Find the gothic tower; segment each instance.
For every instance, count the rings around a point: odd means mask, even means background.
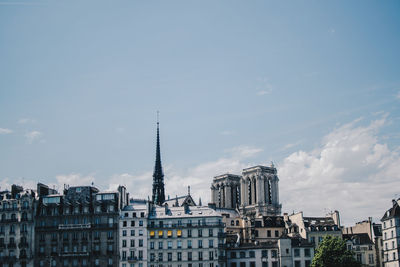
[[[159,122],[157,119],[157,132],[156,151],[156,155],[155,166],[153,176],[153,180],[152,199],[153,203],[158,204],[156,205],[161,205],[163,204],[165,200],[164,179],[164,175],[162,170],[161,159],[160,147],[159,126]]]
[[[241,203],[240,210],[243,215],[251,215],[256,217],[270,215],[280,215],[281,211],[281,205],[279,202],[279,185],[278,187],[279,180],[277,174],[277,170],[272,163],[271,167],[261,166],[256,166],[249,168],[243,170],[241,181]]]

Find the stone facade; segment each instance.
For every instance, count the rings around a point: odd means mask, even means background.
[[[383,261],[385,267],[399,267],[400,265],[399,251],[400,245],[400,199],[392,201],[392,207],[386,211],[382,219],[381,220],[383,224],[382,230],[383,234],[383,252],[384,256]]]
[[[147,221],[149,204],[147,201],[135,200],[121,210],[119,233],[120,238],[119,242],[120,254],[120,267],[147,267],[147,241],[148,237],[147,232]]]
[[[240,190],[241,186],[240,184],[241,180],[241,176],[229,174],[226,174],[214,177],[213,182],[211,186],[211,199],[212,203],[215,203],[217,208],[221,208],[234,209],[238,208],[240,204]]]
[[[212,209],[198,206],[170,207],[166,206],[163,207],[151,206],[148,221],[148,265],[151,267],[165,266],[172,267],[210,267],[225,266],[226,260],[224,252],[224,241],[222,217]]]
[[[312,243],[317,247],[324,237],[328,235],[337,237],[342,238],[342,230],[341,230],[339,213],[340,212],[336,211],[324,217],[304,217],[302,212],[290,215],[284,215],[287,231],[289,236],[299,236],[302,238],[307,240]]]
[[[0,266],[17,267],[33,266],[34,250],[34,213],[36,202],[36,193],[31,190],[25,190],[21,187],[13,184],[11,191],[6,191],[0,192]]]
[[[121,208],[127,204],[127,195],[124,187],[119,187],[117,192],[101,192],[96,188],[92,186],[79,186],[77,187],[65,187],[63,194],[44,194],[40,195],[36,215],[35,238],[35,266],[118,266],[119,259],[118,228],[119,217]]]

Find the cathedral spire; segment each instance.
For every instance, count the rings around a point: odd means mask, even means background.
[[[157,130],[156,151],[156,157],[154,170],[153,177],[153,189],[152,200],[155,204],[159,205],[163,204],[165,200],[164,179],[164,175],[162,170],[161,157],[160,146],[159,125],[159,121],[158,117],[159,113],[157,110]]]

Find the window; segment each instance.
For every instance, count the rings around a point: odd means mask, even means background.
[[[139,247],[143,247],[143,239],[139,239]]]
[[[305,248],[304,251],[305,257],[310,257],[311,256],[310,251],[310,249],[309,248]]]
[[[130,234],[131,236],[135,236],[135,230],[131,230]],[[154,230],[153,232],[153,237],[154,235]]]
[[[213,242],[213,241],[211,238],[209,241],[209,248],[213,248],[214,247]]]
[[[132,239],[130,241],[130,247],[135,247],[135,241],[136,240]]]
[[[251,258],[255,258],[255,251],[249,251],[249,257]]]
[[[311,261],[310,260],[306,260],[305,263],[305,267],[310,267],[311,265]]]
[[[271,237],[271,230],[267,230],[267,237]]]
[[[172,261],[172,253],[168,253],[168,257],[167,255],[168,258],[168,261]]]
[[[187,237],[192,237],[192,231],[193,230],[189,229],[187,231]]]
[[[139,231],[139,236],[143,236],[143,230],[141,228]]]
[[[177,237],[181,237],[182,235],[182,230],[177,230]]]
[[[236,252],[230,252],[230,258],[235,259],[236,257]]]
[[[295,267],[301,267],[301,261],[296,260],[294,263],[295,263],[294,266]]]
[[[155,254],[154,253],[150,253],[150,260],[152,263],[155,259]]]
[[[143,226],[143,221],[141,219],[139,222],[139,226]]]
[[[275,237],[279,237],[279,231],[277,230],[275,230]]]
[[[192,261],[192,252],[188,252],[188,261]]]
[[[150,249],[154,249],[154,242],[152,242],[154,241],[150,242]]]
[[[187,248],[192,248],[192,242],[193,241],[189,240],[187,242]]]
[[[126,247],[127,245],[127,244],[126,240],[122,240],[122,247]]]
[[[172,249],[172,241],[168,241],[168,249]]]
[[[209,251],[209,260],[213,260],[214,258],[214,256],[213,251]]]
[[[202,248],[203,247],[202,242],[202,240],[198,240],[198,248]]]
[[[135,221],[133,219],[131,222],[131,227],[134,227],[135,225]]]
[[[127,231],[125,230],[123,230],[122,233],[123,236],[127,236]]]
[[[268,258],[268,250],[262,250],[261,253],[263,258]]]
[[[202,229],[198,229],[198,237],[202,237],[203,235],[203,233]]]
[[[172,230],[168,230],[167,233],[168,238],[171,238],[172,236]]]
[[[179,240],[177,242],[177,248],[182,248],[182,242],[183,241]]]
[[[158,249],[163,249],[163,242],[161,241],[159,242],[158,243]]]
[[[163,236],[163,231],[161,230],[157,232],[159,233],[158,234],[159,238],[162,238]]]
[[[300,257],[300,249],[294,249],[294,257]]]
[[[271,257],[273,258],[277,258],[277,250],[271,250]]]
[[[374,264],[374,255],[373,254],[369,254],[369,258],[368,256],[369,260],[369,264]]]
[[[240,251],[240,258],[245,258],[246,256],[246,255],[245,251]]]
[[[209,229],[209,236],[212,237],[213,235],[213,229]]]
[[[178,252],[177,255],[177,260],[180,261],[182,260],[182,252]]]
[[[123,221],[123,227],[127,227],[127,221]]]
[[[163,261],[163,254],[161,251],[158,255],[158,259],[159,261]]]

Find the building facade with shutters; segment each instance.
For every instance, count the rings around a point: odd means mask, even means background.
[[[120,267],[147,267],[147,241],[148,237],[147,230],[147,222],[149,203],[144,200],[131,200],[131,203],[123,208],[120,215],[119,230],[119,234],[120,238],[119,242],[120,250]]]
[[[65,187],[63,194],[54,194],[56,192],[40,193],[38,205],[36,213],[35,238],[35,266],[110,266],[118,266],[119,262],[118,224],[121,209],[126,205],[128,196],[124,187],[119,186],[118,191],[112,192],[101,192],[96,188],[92,186],[80,186],[76,187]],[[46,190],[40,190],[38,185],[38,193]]]
[[[381,220],[383,225],[382,227],[383,239],[383,263],[385,267],[399,267],[400,265],[399,250],[400,252],[400,199],[396,200],[392,200],[392,207],[388,210],[385,213]]]
[[[25,190],[20,186],[12,185],[11,191],[1,191],[0,193],[0,266],[15,267],[33,266],[34,253],[34,213],[36,202],[36,193],[31,190]]]
[[[147,259],[149,267],[210,267],[225,266],[226,263],[225,248],[222,218],[215,210],[205,207],[194,206],[170,207],[167,205],[162,207],[158,206],[151,206],[148,221],[148,249]]]

